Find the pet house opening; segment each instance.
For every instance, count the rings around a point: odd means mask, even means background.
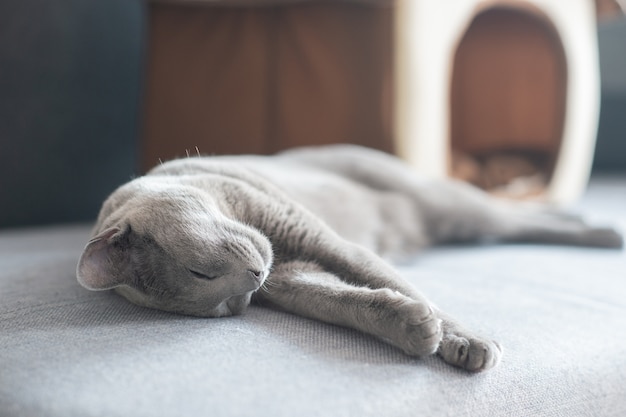
[[[547,188],[557,159],[563,133],[566,101],[567,70],[564,50],[556,29],[541,12],[529,8],[493,7],[478,13],[459,42],[454,58],[453,65],[450,103],[451,109],[449,168],[451,176],[470,182],[492,193],[512,198],[529,198],[541,196]]]

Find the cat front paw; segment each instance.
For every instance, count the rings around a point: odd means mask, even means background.
[[[423,357],[434,354],[438,348],[443,336],[441,321],[430,306],[426,304],[415,302],[405,304],[402,313],[404,319],[402,324],[403,328],[404,337],[400,347],[407,355]]]
[[[497,342],[477,337],[467,337],[449,333],[444,335],[437,352],[447,363],[474,372],[484,371],[494,367],[498,364],[502,356],[503,349]]]

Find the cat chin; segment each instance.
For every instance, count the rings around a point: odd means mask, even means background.
[[[159,303],[149,299],[144,295],[130,287],[123,285],[115,288],[116,292],[130,302],[141,307],[145,307],[178,314],[191,316],[213,318],[230,316],[242,314],[250,303],[253,291],[249,291],[242,294],[234,295],[221,302],[215,307],[204,305],[198,302],[175,302]],[[182,309],[181,304],[184,306]]]
[[[234,296],[222,302],[218,307],[220,309],[220,313],[224,311],[227,313],[218,315],[213,317],[218,317],[242,314],[246,309],[250,303],[252,292],[249,292],[241,295]]]
[[[183,310],[172,309],[171,311],[179,314],[210,318],[214,318],[238,315],[242,314],[246,309],[250,303],[252,292],[249,292],[244,294],[233,296],[221,302],[217,307],[206,309],[201,308],[197,309],[190,309],[187,307]]]

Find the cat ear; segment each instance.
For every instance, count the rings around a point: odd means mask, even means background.
[[[118,263],[124,259],[120,256],[120,249],[115,244],[128,230],[123,230],[118,226],[107,229],[91,239],[85,248],[80,258],[77,268],[77,278],[80,284],[84,287],[91,290],[106,290],[111,289],[120,285],[124,282],[123,276],[119,273],[120,269]]]

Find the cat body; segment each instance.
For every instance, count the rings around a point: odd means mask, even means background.
[[[91,241],[86,245],[76,272],[80,283],[91,290],[113,289],[137,305],[210,318],[242,313],[252,300],[286,311],[369,333],[417,357],[438,353],[446,362],[475,372],[496,366],[503,352],[497,343],[471,332],[432,305],[383,258],[398,260],[412,255],[424,247],[449,242],[484,240],[521,241],[612,247],[622,247],[622,238],[612,229],[590,227],[576,217],[532,205],[496,200],[462,182],[422,179],[400,160],[381,152],[348,145],[335,145],[326,147],[297,149],[270,156],[233,156],[188,158],[168,162],[117,189],[103,204]]]

